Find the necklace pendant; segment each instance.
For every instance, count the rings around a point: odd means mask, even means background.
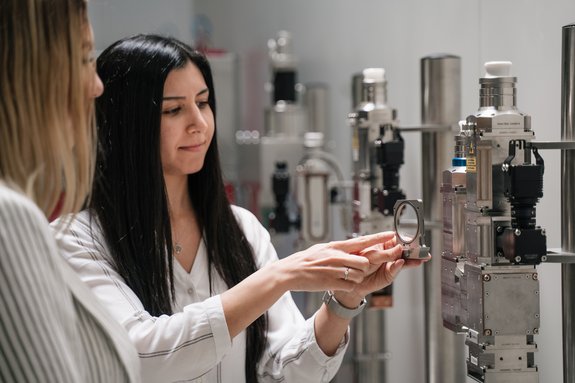
[[[178,255],[182,252],[183,248],[182,248],[181,244],[177,243],[176,242],[174,246],[174,250],[176,254],[177,255]]]

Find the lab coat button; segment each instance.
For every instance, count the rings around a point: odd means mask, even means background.
[[[194,289],[193,288],[189,288],[187,291],[189,295],[192,295],[194,293]]]

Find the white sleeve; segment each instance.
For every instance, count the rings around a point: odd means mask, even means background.
[[[63,256],[113,316],[128,332],[129,337],[136,347],[142,364],[142,377],[149,382],[188,380],[200,377],[218,364],[226,353],[231,349],[231,341],[219,295],[198,303],[187,305],[181,313],[153,317],[145,310],[142,303],[116,271],[110,261],[110,256],[96,224],[90,225],[90,217],[85,213],[81,213],[63,232],[56,224],[52,226],[57,230],[57,239]]]
[[[71,294],[67,289],[57,263],[57,254],[54,241],[48,228],[48,223],[31,201],[0,185],[0,307],[0,382],[15,381],[76,382],[81,380],[82,369],[74,355],[75,317]]]
[[[277,383],[279,381],[305,383],[329,382],[336,374],[341,364],[349,342],[349,329],[334,355],[329,357],[321,350],[315,338],[314,323],[315,315],[306,321],[297,307],[290,293],[286,292],[268,311],[267,349],[259,365],[258,372],[261,382]],[[234,207],[234,212],[246,236],[254,251],[258,268],[279,259],[273,246],[268,232],[251,213],[241,208]]]

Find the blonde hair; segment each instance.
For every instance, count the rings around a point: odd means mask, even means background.
[[[48,217],[60,203],[62,213],[76,212],[82,207],[91,188],[93,173],[95,136],[92,102],[88,102],[84,88],[83,55],[84,28],[88,28],[86,5],[85,0],[2,0],[0,7],[0,180],[20,189],[32,198]]]

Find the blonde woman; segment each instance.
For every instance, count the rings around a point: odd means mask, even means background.
[[[55,212],[56,206],[63,213],[75,213],[84,203],[92,183],[94,152],[94,132],[91,119],[93,99],[102,93],[102,84],[95,72],[92,56],[93,36],[88,19],[85,0],[2,0],[0,7],[0,365],[0,382],[135,382],[140,380],[139,363],[136,352],[121,327],[107,315],[90,292],[59,255],[47,218]]]

